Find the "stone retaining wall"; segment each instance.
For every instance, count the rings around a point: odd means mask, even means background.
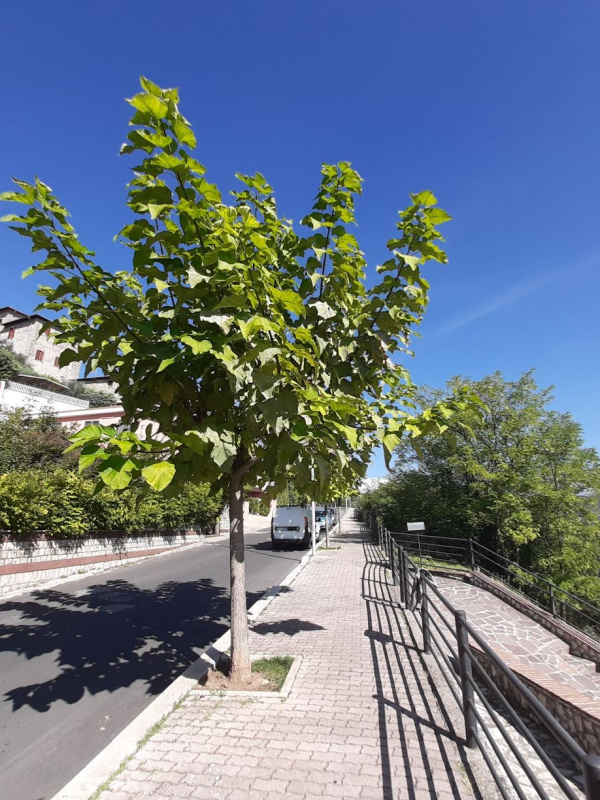
[[[510,663],[503,655],[503,659],[515,674],[541,703],[572,736],[588,754],[600,754],[600,702],[589,697],[564,684],[542,675],[532,667]],[[471,649],[474,656],[511,704],[517,710],[535,718],[534,712],[506,676],[485,653],[472,645]],[[477,681],[484,687],[484,681]],[[473,676],[477,679],[476,669]]]
[[[204,533],[199,529],[164,531],[147,531],[135,536],[125,537],[121,532],[100,532],[93,536],[77,539],[51,539],[42,534],[26,539],[16,539],[0,534],[0,599],[35,588],[44,583],[84,572],[105,570],[112,562],[120,562],[153,555],[200,543],[204,540]]]

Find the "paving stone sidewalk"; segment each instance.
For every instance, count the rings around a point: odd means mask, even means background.
[[[600,675],[596,670],[596,665],[590,661],[570,654],[568,644],[557,637],[535,621],[484,589],[458,580],[436,577],[436,583],[439,589],[456,608],[466,610],[469,621],[502,658],[510,657],[511,663],[532,668],[543,677],[549,678],[563,686],[563,696],[567,696],[569,688],[600,702]]]
[[[342,549],[321,550],[287,590],[279,594],[253,627],[250,644],[255,653],[301,656],[301,665],[288,699],[226,697],[193,691],[101,795],[101,800],[133,800],[137,798],[227,798],[234,800],[285,798],[292,800],[326,798],[426,799],[453,800],[496,796],[489,786],[482,786],[477,764],[468,760],[462,745],[460,719],[449,717],[439,690],[427,678],[417,643],[396,604],[391,602],[384,567],[377,552],[363,538],[357,522],[345,521],[345,531],[333,543]]]

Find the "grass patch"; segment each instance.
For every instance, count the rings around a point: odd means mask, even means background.
[[[342,548],[342,546],[323,546],[319,549],[324,550],[341,550]]]
[[[274,691],[279,691],[283,685],[293,662],[293,658],[289,656],[278,656],[262,659],[252,662],[252,672],[259,673],[268,679]]]

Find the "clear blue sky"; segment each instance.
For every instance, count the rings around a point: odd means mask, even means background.
[[[153,1],[83,3],[58,1],[52,3],[4,4],[0,37],[3,70],[0,137],[0,190],[8,188],[10,177],[40,175],[71,209],[78,232],[110,268],[126,264],[128,252],[111,241],[123,223],[128,160],[117,157],[130,111],[122,99],[137,91],[139,73],[181,89],[183,113],[192,121],[199,138],[199,156],[217,183],[232,188],[234,171],[262,171],[275,187],[282,212],[296,220],[306,211],[318,185],[320,162],[350,159],[366,181],[359,207],[359,239],[373,268],[384,256],[384,246],[410,190],[432,189],[455,219],[446,226],[450,266],[431,268],[432,299],[412,367],[415,380],[437,386],[457,372],[476,378],[500,368],[510,380],[534,366],[540,385],[555,385],[556,408],[570,412],[583,426],[588,444],[600,446],[600,372],[598,354],[600,327],[600,4],[585,0],[506,0],[500,4],[468,0],[429,0],[425,3],[320,0],[207,3],[186,1],[170,5]],[[34,279],[20,281],[21,270],[31,263],[26,242],[5,228],[0,231],[1,302],[30,312],[36,303]],[[375,460],[370,475],[384,474],[381,460]]]

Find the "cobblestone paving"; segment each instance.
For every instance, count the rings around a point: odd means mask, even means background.
[[[465,610],[469,620],[501,658],[503,652],[507,652],[520,663],[534,668],[539,673],[574,689],[596,700],[600,700],[600,675],[596,671],[596,666],[590,661],[570,655],[568,645],[534,621],[485,590],[458,580],[436,577],[436,585],[455,608]]]
[[[271,799],[364,798],[412,800],[498,797],[477,754],[467,757],[461,742],[462,729],[458,717],[447,710],[443,690],[429,682],[416,641],[401,612],[391,600],[384,569],[374,551],[367,560],[357,524],[349,521],[339,541],[343,549],[321,551],[286,592],[280,594],[254,626],[250,639],[254,652],[302,656],[301,666],[288,699],[244,699],[193,692],[114,780],[101,800],[133,800],[137,798]]]

